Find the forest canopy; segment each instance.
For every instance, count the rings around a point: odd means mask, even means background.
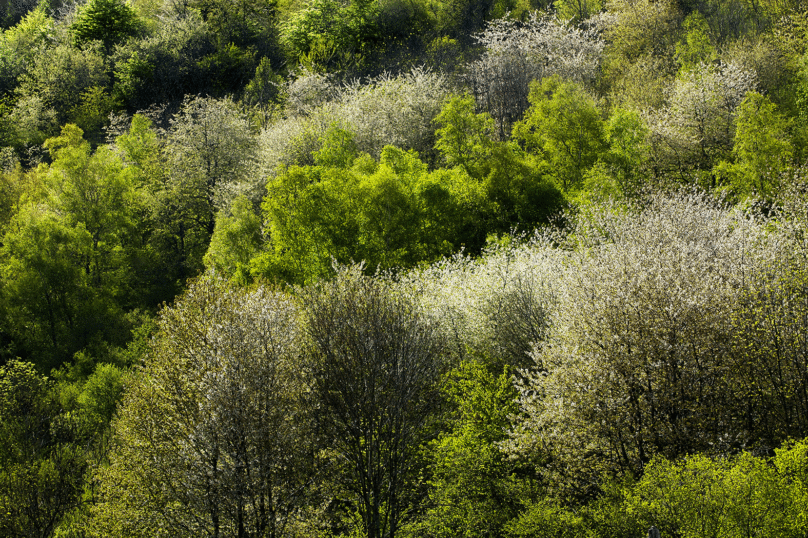
[[[501,537],[640,537],[653,525],[666,537],[805,536],[808,519],[808,346],[807,233],[808,5],[798,0],[243,0],[8,0],[0,3],[0,528],[2,536]]]

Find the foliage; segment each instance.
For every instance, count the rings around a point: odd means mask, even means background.
[[[77,417],[62,413],[50,380],[38,373],[32,364],[16,360],[0,367],[0,531],[7,536],[51,536],[68,511],[80,505],[82,501],[83,480],[88,464],[82,445],[86,440],[77,429]]]
[[[316,417],[336,457],[347,465],[345,489],[351,493],[350,503],[359,515],[361,532],[369,538],[395,537],[417,502],[418,454],[424,443],[434,436],[435,419],[440,409],[438,383],[444,367],[443,356],[444,343],[434,323],[423,317],[407,296],[396,292],[395,285],[387,281],[363,276],[357,266],[339,269],[334,279],[301,291],[310,348],[307,366],[311,372],[314,393],[321,409]]]
[[[255,212],[249,199],[243,195],[235,199],[228,214],[223,210],[217,215],[216,224],[209,248],[204,260],[206,267],[214,269],[220,274],[231,275],[238,282],[245,283],[250,279],[249,266],[250,261],[259,251],[263,241],[261,229],[262,222]]]
[[[321,148],[321,141],[327,130],[335,126],[353,132],[358,150],[378,158],[386,145],[394,145],[403,149],[415,149],[428,162],[434,161],[435,138],[433,121],[449,94],[448,82],[445,76],[422,69],[414,69],[395,78],[385,74],[362,85],[357,80],[340,91],[327,76],[305,72],[286,87],[286,118],[278,121],[262,131],[259,143],[261,174],[274,176],[280,166],[313,164],[312,155]]]
[[[191,13],[185,16],[166,17],[156,31],[139,39],[132,40],[116,48],[112,56],[116,92],[125,100],[128,109],[132,112],[144,109],[153,104],[181,101],[185,95],[206,91],[210,81],[201,75],[199,62],[206,56],[214,52],[215,48],[209,28],[198,15]]]
[[[340,110],[338,116],[344,126],[355,132],[358,149],[377,158],[385,146],[390,145],[417,151],[427,162],[434,162],[434,151],[435,137],[433,121],[440,111],[444,101],[449,95],[449,82],[444,75],[418,68],[398,76],[383,75],[362,85],[355,82],[347,86],[342,94]]]
[[[44,367],[57,366],[98,336],[120,344],[126,333],[119,306],[131,298],[128,278],[132,252],[130,234],[137,202],[131,176],[117,157],[105,147],[93,153],[77,127],[69,125],[62,130],[62,136],[46,141],[54,160],[50,167],[39,169],[44,178],[44,198],[23,204],[8,226],[3,240],[2,259],[3,295],[8,304],[8,328],[18,337],[23,354]]]
[[[166,142],[170,180],[184,185],[196,191],[195,198],[204,198],[211,207],[226,208],[232,199],[242,192],[250,193],[249,189],[260,189],[260,185],[248,185],[247,179],[252,170],[255,157],[255,142],[249,122],[230,99],[220,100],[196,97],[185,100],[178,114],[173,117]]]
[[[498,376],[490,373],[482,362],[466,361],[447,375],[443,390],[452,408],[449,427],[432,445],[430,452],[434,461],[431,480],[430,507],[425,516],[423,532],[436,537],[471,537],[501,534],[506,522],[514,516],[517,510],[517,480],[509,476],[514,466],[499,450],[496,443],[505,438],[510,416],[516,412],[516,393],[507,370]]]
[[[520,387],[520,401],[525,415],[514,432],[510,452],[525,455],[534,450],[551,451],[553,462],[545,470],[563,491],[565,482],[580,495],[597,485],[603,473],[638,475],[656,453],[671,459],[694,452],[723,453],[750,443],[749,432],[741,421],[743,400],[737,400],[730,374],[734,367],[732,310],[738,306],[750,270],[780,255],[774,248],[768,250],[765,227],[750,215],[724,208],[702,196],[681,194],[670,197],[654,194],[637,213],[606,205],[580,217],[571,237],[578,245],[559,277],[556,307],[552,310],[546,342],[532,353],[536,366]]]
[[[733,64],[722,64],[715,67],[702,64],[698,68],[684,74],[675,82],[668,105],[661,110],[649,113],[646,120],[650,128],[653,165],[658,171],[683,181],[693,182],[702,179],[712,187],[713,179],[705,180],[703,172],[708,171],[731,151],[735,134],[735,120],[736,109],[742,102],[747,94],[755,88],[754,74]]]
[[[709,29],[707,22],[699,12],[696,11],[687,16],[683,23],[683,30],[685,34],[682,39],[676,44],[676,59],[681,71],[686,71],[696,68],[701,64],[711,64],[716,58],[716,51],[710,40]]]
[[[105,49],[109,51],[113,45],[137,33],[140,25],[135,11],[123,0],[89,0],[79,11],[71,26],[75,44],[81,46],[89,42],[96,41],[103,42]]]
[[[512,244],[490,244],[483,253],[479,260],[460,254],[412,272],[404,277],[404,282],[416,295],[427,315],[436,321],[451,345],[450,349],[458,361],[468,357],[487,356],[499,368],[508,365],[515,368],[527,366],[530,362],[529,353],[544,340],[551,312],[555,303],[555,285],[563,257],[561,253],[550,248],[546,238],[538,236],[523,243],[515,240]]]
[[[446,163],[452,166],[461,166],[470,177],[480,177],[479,168],[490,155],[494,125],[494,121],[488,113],[475,114],[473,97],[466,94],[462,96],[455,96],[448,99],[434,121],[441,126],[434,132],[438,140],[435,146],[441,153]]]
[[[564,23],[548,15],[540,16],[533,12],[527,22],[521,23],[505,17],[491,22],[477,39],[485,49],[484,55],[470,66],[470,86],[480,108],[488,113],[496,120],[500,139],[506,138],[510,133],[511,125],[519,120],[528,107],[529,83],[555,74],[572,81],[583,83],[589,82],[596,77],[604,42],[599,37],[594,29],[582,30],[568,22]]]
[[[603,121],[593,99],[577,84],[563,81],[557,74],[532,85],[529,99],[532,107],[526,112],[525,118],[514,126],[514,138],[523,141],[527,149],[535,151],[548,162],[558,185],[566,192],[578,188],[587,169],[591,167],[605,150],[606,144]]]
[[[299,368],[300,334],[296,307],[286,295],[263,288],[238,290],[214,274],[196,281],[179,302],[161,313],[158,332],[137,381],[128,390],[114,425],[115,437],[108,467],[99,468],[100,499],[93,509],[92,530],[95,536],[121,533],[133,537],[160,534],[176,536],[249,533],[255,535],[280,536],[307,483],[311,458],[305,401],[305,380]]]
[[[798,444],[791,447],[782,447],[771,463],[745,452],[734,458],[712,460],[700,454],[675,462],[659,458],[649,463],[642,479],[628,495],[626,501],[627,509],[636,513],[647,522],[652,523],[665,535],[677,535],[685,538],[707,536],[747,537],[751,536],[784,537],[803,535],[805,524],[803,505],[806,493],[802,481],[793,479],[787,472],[784,463],[806,448]]]
[[[788,123],[778,112],[774,104],[758,92],[749,92],[738,108],[735,120],[736,129],[733,150],[735,162],[731,164],[723,163],[716,168],[719,173],[727,176],[727,180],[733,191],[739,198],[753,196],[770,201],[781,190],[780,177],[789,165],[793,154],[793,148],[788,136]]]
[[[332,258],[342,263],[363,259],[370,267],[388,269],[397,266],[411,266],[421,261],[434,259],[453,250],[454,244],[472,239],[458,234],[469,215],[462,214],[463,178],[449,171],[429,172],[417,155],[389,146],[385,148],[378,164],[367,156],[355,158],[343,145],[347,138],[329,138],[335,146],[325,145],[317,155],[321,166],[291,167],[269,182],[267,196],[263,204],[265,225],[269,239],[268,250],[255,261],[255,272],[291,280],[307,280],[328,274]],[[471,192],[469,206],[472,210],[478,201]],[[353,167],[335,167],[341,162]],[[341,155],[335,162],[334,155]]]
[[[66,44],[60,44],[53,47],[44,47],[39,49],[33,60],[33,65],[21,77],[21,81],[17,91],[20,98],[18,107],[28,99],[32,98],[41,99],[43,106],[54,110],[56,118],[60,124],[65,121],[68,111],[81,103],[82,93],[94,87],[106,87],[109,78],[105,72],[103,57],[98,49],[90,46],[80,50]]]
[[[48,15],[44,5],[36,8],[25,15],[19,23],[3,32],[0,43],[0,91],[4,94],[10,93],[17,85],[21,76],[30,68],[37,51],[47,43],[54,30],[54,22]]]

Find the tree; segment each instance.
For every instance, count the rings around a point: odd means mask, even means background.
[[[50,380],[37,372],[33,364],[15,360],[0,367],[0,532],[6,536],[50,537],[68,511],[81,505],[85,471],[89,467],[83,445],[89,441],[80,435],[69,415],[62,413]]]
[[[472,177],[479,178],[478,167],[490,154],[492,143],[491,138],[494,133],[494,121],[488,113],[475,114],[473,96],[466,94],[462,96],[455,96],[448,99],[434,121],[441,126],[436,131],[437,142],[435,146],[441,153],[448,165],[461,166]]]
[[[752,269],[776,255],[778,240],[767,237],[765,225],[746,215],[717,205],[702,195],[655,195],[636,213],[606,206],[580,221],[571,238],[579,245],[558,285],[556,304],[546,341],[532,353],[537,365],[520,389],[524,417],[514,429],[512,452],[527,455],[536,450],[550,450],[552,461],[545,469],[559,487],[566,483],[579,495],[598,485],[604,473],[640,475],[645,464],[657,453],[670,459],[698,451],[725,454],[755,441],[743,418],[747,403],[736,395],[732,375],[736,351],[733,341],[733,309],[738,305]]]
[[[152,180],[152,206],[153,242],[164,257],[171,280],[181,282],[200,273],[203,267],[203,260],[215,228],[215,217],[218,210],[229,211],[232,200],[243,194],[257,204],[260,197],[261,183],[252,180],[256,144],[248,120],[236,110],[233,101],[197,97],[187,99],[178,113],[171,118],[171,126],[162,146],[146,134],[143,125],[137,127],[144,133],[143,142],[153,149],[160,145],[161,156],[157,161],[164,169],[156,168],[153,160],[149,170],[156,176]]]
[[[783,242],[780,253],[750,276],[750,285],[734,315],[733,334],[736,350],[734,357],[732,379],[738,391],[738,397],[746,406],[745,425],[762,446],[775,446],[791,438],[803,438],[808,432],[808,423],[804,414],[808,408],[808,363],[806,334],[808,321],[808,278],[804,247],[801,243],[799,227],[793,227],[786,215],[778,215],[784,217],[782,223],[787,240]]]
[[[529,99],[531,106],[523,120],[514,126],[514,137],[524,142],[527,149],[537,151],[550,165],[557,182],[565,192],[579,187],[586,170],[592,166],[606,149],[606,144],[603,121],[593,99],[578,84],[563,81],[557,74],[532,85]]]
[[[416,502],[414,484],[418,477],[417,454],[433,435],[439,397],[438,383],[443,367],[443,343],[434,325],[423,318],[407,296],[397,292],[393,282],[362,276],[359,267],[341,268],[334,279],[301,291],[310,347],[308,364],[312,377],[312,388],[321,410],[317,418],[337,456],[346,465],[345,488],[353,494],[352,504],[361,519],[360,530],[369,538],[394,538]]]
[[[107,52],[111,51],[112,47],[126,38],[134,35],[138,32],[140,25],[135,11],[123,0],[91,0],[80,9],[75,20],[71,26],[74,42],[79,46],[92,41],[102,41]]]
[[[267,242],[265,250],[252,262],[253,272],[294,282],[305,282],[328,275],[333,261],[340,263],[363,261],[371,268],[391,269],[395,267],[410,267],[422,261],[430,261],[454,251],[461,244],[476,247],[478,242],[471,216],[477,214],[480,189],[469,188],[468,177],[456,170],[430,172],[417,154],[389,146],[384,148],[378,163],[367,155],[356,156],[352,133],[333,128],[320,142],[323,147],[313,155],[317,166],[291,166],[269,182],[263,207]]]
[[[646,466],[644,477],[627,495],[626,509],[638,515],[648,524],[656,525],[664,535],[675,535],[684,537],[723,536],[734,538],[757,536],[769,538],[802,536],[805,531],[805,521],[801,514],[806,491],[800,479],[794,480],[787,474],[790,460],[794,461],[797,451],[805,449],[804,442],[779,449],[776,457],[768,461],[745,452],[733,458],[714,460],[702,455],[694,455],[675,462],[657,458]]]
[[[735,121],[736,128],[733,149],[734,163],[722,163],[717,166],[717,172],[726,178],[734,193],[739,197],[754,196],[767,200],[775,198],[781,191],[781,176],[790,164],[794,151],[788,135],[789,122],[778,112],[775,105],[766,97],[756,92],[749,92],[737,109]]]
[[[204,77],[200,63],[206,56],[215,52],[216,48],[210,29],[198,15],[192,12],[182,16],[161,16],[159,26],[147,37],[130,40],[117,46],[111,56],[114,74],[114,89],[116,94],[121,96],[130,112],[146,109],[152,105],[165,103],[180,104],[186,95],[206,94],[210,92],[211,77]]]
[[[171,178],[175,181],[196,185],[200,191],[199,196],[206,197],[211,207],[226,208],[240,190],[249,187],[244,185],[253,169],[256,145],[249,122],[230,99],[220,100],[196,97],[185,100],[180,111],[172,119],[166,145]]]
[[[518,503],[519,481],[511,475],[515,467],[498,448],[497,443],[505,439],[507,430],[510,425],[509,417],[517,412],[517,393],[506,370],[500,375],[492,375],[483,362],[471,360],[465,362],[448,374],[443,389],[451,406],[448,427],[433,443],[430,452],[433,459],[429,503],[423,524],[425,532],[437,538],[452,537],[470,538],[480,536],[501,535],[506,522],[516,515]]]
[[[103,147],[93,153],[78,127],[68,124],[62,129],[62,135],[45,141],[54,161],[50,167],[43,165],[38,169],[44,183],[41,198],[32,198],[22,205],[7,228],[0,251],[2,257],[3,295],[9,306],[9,326],[27,357],[44,367],[56,367],[101,334],[109,341],[121,343],[129,337],[121,307],[136,301],[130,287],[131,266],[137,253],[132,238],[139,202],[131,172],[109,148]]]
[[[54,110],[59,125],[65,124],[70,110],[81,103],[83,93],[93,87],[106,87],[109,81],[105,70],[103,56],[97,47],[89,46],[83,49],[77,49],[67,44],[57,44],[56,46],[39,48],[33,60],[33,64],[22,77],[17,92],[21,100],[34,97],[41,99],[44,106]]]
[[[161,312],[158,331],[139,378],[126,393],[113,427],[115,436],[108,467],[99,469],[100,500],[93,510],[92,531],[98,535],[152,536],[157,528],[172,536],[256,536],[281,537],[312,475],[311,434],[305,401],[306,380],[300,366],[301,332],[294,303],[287,295],[264,288],[238,289],[213,273],[194,282],[176,305]]]
[[[683,23],[684,37],[676,44],[676,58],[677,62],[680,66],[680,70],[684,71],[696,68],[702,63],[709,64],[716,60],[716,52],[710,40],[710,30],[704,17],[697,11],[690,14]]]
[[[217,216],[215,228],[208,251],[205,256],[205,265],[216,270],[220,274],[229,275],[238,282],[245,283],[250,280],[249,267],[249,262],[259,251],[262,245],[261,221],[254,211],[251,203],[246,197],[242,196],[234,201],[229,215],[223,211]]]
[[[668,105],[659,111],[648,113],[646,117],[651,133],[651,154],[653,165],[660,175],[666,174],[686,182],[704,181],[713,187],[714,177],[705,178],[720,159],[729,157],[735,136],[735,110],[755,87],[755,77],[753,73],[733,64],[722,64],[715,66],[702,64],[697,68],[684,73],[676,80]]]
[[[479,108],[491,115],[497,123],[499,140],[506,139],[510,134],[511,125],[520,119],[529,106],[528,99],[531,82],[555,74],[572,81],[583,83],[593,80],[597,75],[601,54],[605,44],[593,29],[583,30],[548,16],[541,17],[533,13],[528,21],[522,23],[506,18],[492,21],[477,39],[486,50],[482,57],[470,66],[471,87]]]

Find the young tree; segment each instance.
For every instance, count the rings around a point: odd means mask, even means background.
[[[733,149],[734,163],[722,163],[717,166],[717,171],[729,184],[734,193],[740,197],[754,196],[767,200],[772,200],[781,193],[781,177],[791,162],[794,151],[788,135],[789,122],[778,112],[775,105],[766,97],[756,92],[749,92],[737,110],[735,121],[736,129]]]
[[[115,436],[109,467],[99,468],[100,500],[93,510],[92,531],[98,535],[151,536],[158,528],[173,536],[265,536],[276,538],[284,535],[284,530],[311,476],[311,434],[305,401],[306,383],[299,358],[302,340],[295,307],[289,296],[263,288],[238,289],[213,273],[196,281],[181,300],[161,313],[157,335],[139,377],[127,392],[114,425]]]
[[[434,441],[430,453],[433,459],[429,506],[422,524],[428,535],[438,538],[468,538],[501,534],[506,523],[518,511],[518,479],[511,476],[515,467],[498,448],[497,443],[505,439],[507,430],[510,425],[509,417],[518,411],[517,394],[507,370],[498,376],[490,374],[482,360],[465,362],[448,374],[443,389],[451,406],[448,428]]]
[[[407,296],[399,292],[390,281],[362,276],[359,266],[340,269],[334,279],[301,291],[310,346],[308,366],[313,377],[313,390],[320,409],[318,420],[335,452],[347,469],[344,487],[354,495],[352,502],[361,519],[361,531],[369,538],[394,538],[416,502],[414,484],[419,475],[417,454],[433,435],[439,399],[438,382],[442,372],[444,343],[434,324],[423,318]]]
[[[0,532],[5,536],[53,536],[54,531],[67,513],[81,504],[84,477],[89,464],[83,446],[87,442],[74,427],[70,415],[63,414],[54,393],[52,381],[38,373],[33,364],[15,360],[0,367]]]
[[[79,46],[92,41],[102,41],[107,52],[111,52],[112,47],[126,38],[135,35],[141,27],[134,10],[123,0],[91,0],[81,7],[71,27],[75,44]]]

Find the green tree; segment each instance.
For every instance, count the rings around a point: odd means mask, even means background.
[[[454,166],[462,166],[469,176],[476,178],[481,177],[478,168],[483,161],[489,157],[492,144],[492,138],[495,133],[495,123],[488,113],[476,114],[474,97],[468,94],[460,96],[454,96],[447,100],[438,116],[433,120],[441,126],[436,131],[437,141],[435,146],[442,154],[447,164]]]
[[[433,260],[454,250],[461,244],[471,242],[469,221],[479,197],[479,189],[469,188],[467,176],[451,171],[430,171],[414,152],[407,152],[391,146],[385,147],[378,163],[367,155],[355,157],[355,146],[349,133],[335,129],[323,139],[323,147],[314,155],[319,166],[291,166],[269,182],[263,209],[269,240],[266,250],[253,261],[254,272],[299,282],[328,275],[333,259],[339,262],[365,261],[370,269],[412,266],[421,261]],[[463,211],[463,202],[468,202],[465,208],[472,213]]]
[[[551,171],[560,187],[566,192],[580,187],[585,173],[606,149],[606,144],[603,121],[593,98],[588,95],[579,84],[564,81],[555,75],[542,81],[533,83],[529,98],[531,105],[524,118],[514,126],[514,137],[524,143],[527,149],[535,151],[549,163]]]
[[[62,413],[51,381],[37,372],[33,364],[14,360],[0,367],[0,532],[6,536],[51,536],[67,513],[81,504],[85,473],[89,467],[83,445],[89,440],[81,436],[70,416]]]
[[[710,29],[706,20],[697,10],[696,11],[687,16],[682,25],[684,36],[676,45],[676,59],[681,71],[691,70],[703,63],[709,64],[717,59],[716,51],[710,40]]]
[[[243,196],[235,199],[229,216],[222,211],[217,216],[216,224],[209,248],[205,258],[205,265],[222,274],[229,275],[238,282],[245,283],[251,278],[249,271],[249,262],[260,250],[263,243],[263,239],[261,230],[262,224],[260,217],[254,212],[251,201]]]
[[[509,417],[518,411],[517,394],[507,369],[500,375],[493,375],[482,361],[469,360],[449,372],[443,385],[443,391],[450,406],[447,428],[432,444],[430,454],[433,459],[429,503],[423,524],[429,536],[466,538],[502,534],[506,523],[518,513],[520,500],[517,495],[526,491],[520,491],[518,480],[512,477],[515,466],[498,448],[497,443],[505,439],[510,423]]]
[[[39,171],[43,180],[43,197],[25,202],[7,227],[2,247],[4,297],[8,304],[9,325],[28,357],[44,367],[53,367],[66,360],[100,334],[110,342],[123,343],[128,337],[121,308],[135,300],[128,285],[133,254],[131,237],[138,203],[130,172],[110,149],[103,147],[93,153],[78,127],[67,124],[60,135],[45,142],[54,160],[50,167],[42,165]]]
[[[724,536],[733,538],[802,536],[805,529],[802,503],[805,498],[804,484],[797,480],[791,480],[783,471],[782,462],[795,454],[787,453],[800,448],[796,446],[791,449],[781,448],[773,464],[744,452],[733,458],[714,460],[701,455],[692,456],[677,462],[657,458],[646,466],[644,476],[627,497],[627,510],[637,513],[649,524],[655,524],[664,535],[676,535],[688,538],[711,536]]]
[[[25,106],[26,101],[35,98],[41,101],[43,111],[52,110],[59,125],[66,123],[71,110],[82,103],[82,94],[94,87],[106,87],[109,81],[101,51],[96,47],[91,46],[81,49],[77,49],[68,44],[61,43],[51,47],[41,47],[37,50],[31,65],[21,77],[19,86],[16,91],[19,99],[17,107]]]
[[[782,189],[781,180],[784,171],[790,166],[794,150],[788,135],[789,121],[778,112],[776,106],[766,97],[756,92],[749,92],[736,111],[735,124],[736,128],[733,149],[734,163],[721,163],[716,167],[719,174],[725,177],[732,191],[739,197],[755,196],[767,200],[775,199]]]
[[[140,30],[141,24],[134,10],[123,0],[90,0],[79,9],[77,16],[71,26],[71,30],[75,44],[79,46],[92,41],[102,41],[108,54],[114,45],[135,34]]]

